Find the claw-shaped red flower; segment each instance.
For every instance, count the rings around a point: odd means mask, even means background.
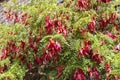
[[[64,65],[62,65],[56,68],[57,69],[57,73],[56,78],[59,78],[61,76],[62,72],[64,69]]]
[[[101,0],[101,2],[107,3],[111,1],[112,0]]]
[[[111,69],[110,65],[107,61],[105,64],[105,69],[106,73],[110,73]]]
[[[76,69],[74,72],[73,76],[73,80],[87,80],[83,71],[81,70],[83,69]]]
[[[88,26],[88,31],[92,33],[92,32],[96,31],[96,26],[94,25],[96,25],[95,21],[93,21],[89,23]]]
[[[46,26],[45,27],[47,31],[47,34],[51,34],[53,31],[54,27],[53,23],[47,15],[46,20]]]
[[[88,8],[87,1],[85,0],[78,0],[77,5],[79,8],[87,10]]]
[[[115,47],[115,51],[116,50],[120,51],[120,44],[119,44]]]
[[[85,39],[84,43],[84,47],[80,49],[78,53],[78,57],[82,56],[80,55],[88,56],[91,50],[90,46],[91,48],[91,44],[90,41],[86,41]]]
[[[106,35],[113,39],[119,38],[118,37],[118,35],[117,34],[113,34],[109,32],[107,32]]]

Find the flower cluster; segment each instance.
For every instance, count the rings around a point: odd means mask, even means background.
[[[85,10],[89,10],[89,5],[91,2],[91,0],[78,0],[77,4],[76,4],[80,9]]]
[[[118,18],[117,13],[112,13],[109,18],[110,19],[105,19],[101,18],[99,21],[100,29],[103,29],[107,27],[109,23],[115,23],[115,20]]]
[[[96,31],[96,22],[94,20],[88,24],[88,31],[92,33],[92,32]]]
[[[40,41],[40,37],[36,38],[33,38],[29,37],[28,40],[28,46],[33,50],[35,54],[38,52],[38,46],[37,45]]]
[[[88,56],[90,54],[91,50],[91,45],[90,41],[86,41],[85,39],[84,43],[84,47],[83,48],[79,50],[78,55],[78,57],[81,57],[81,55]]]
[[[73,80],[88,80],[86,79],[90,78],[90,80],[94,79],[99,80],[101,80],[100,74],[97,69],[95,66],[94,68],[90,69],[92,68],[88,68],[88,70],[86,76],[82,69],[76,69],[74,72],[73,76]]]
[[[87,72],[90,78],[90,80],[94,79],[99,80],[101,80],[100,74],[95,66],[94,68],[90,69],[92,68],[88,68],[88,72]]]
[[[82,10],[89,10],[90,8],[90,6],[92,2],[92,0],[78,0],[78,1],[76,5]],[[107,3],[111,1],[112,0],[97,0],[97,2]],[[94,5],[94,9],[97,10],[98,6]]]
[[[92,57],[93,60],[99,64],[103,61],[103,56],[100,56],[100,54],[93,54]]]
[[[13,21],[15,25],[15,23],[20,23],[26,26],[27,25],[30,23],[26,20],[29,19],[31,16],[26,13],[19,13],[11,12],[11,10],[7,10],[9,11],[5,11],[6,19],[7,17],[8,22]]]
[[[96,54],[92,52],[94,51],[91,49],[91,45],[90,41],[84,41],[84,47],[83,48],[79,50],[78,55],[78,57],[82,57],[80,56],[83,55],[87,57],[89,57],[93,60],[99,64],[103,61],[103,56],[100,56],[100,54]]]
[[[48,16],[46,16],[46,20],[45,18],[46,23],[45,27],[47,31],[47,34],[51,34],[53,32],[54,26],[53,22],[52,22]]]
[[[67,33],[66,26],[62,24],[62,22],[58,20],[53,20],[55,21],[49,20],[51,19],[47,16],[46,15],[46,21],[45,19],[46,23],[46,24],[45,28],[47,32],[47,34],[51,34],[55,31],[54,30],[58,32],[56,33],[59,33],[60,35],[60,33],[64,35],[65,38],[67,35]]]
[[[76,69],[74,72],[73,76],[73,80],[86,80],[86,78],[84,72],[83,73],[82,69]]]
[[[110,23],[109,22],[105,20],[102,18],[102,20],[101,18],[99,22],[100,28],[100,29],[104,29],[106,27],[108,27],[106,26]]]
[[[115,21],[118,17],[117,13],[112,13],[109,19],[108,18],[109,23],[114,23]]]
[[[5,59],[10,55],[11,52],[14,56],[13,57],[13,58],[16,57],[16,52],[17,54],[20,50],[20,47],[16,46],[15,42],[14,41],[10,41],[6,44],[9,45],[7,47],[3,47],[2,49],[2,53],[0,57],[0,60]]]
[[[47,46],[46,46],[44,51],[43,52],[43,53],[40,57],[35,59],[36,62],[40,64],[43,64],[44,61],[49,61],[53,59],[54,57],[54,61],[57,62],[58,60],[58,53],[60,52],[61,48],[61,44],[51,39],[50,40],[50,41]]]
[[[25,50],[28,49],[34,50],[33,51],[36,55],[38,51],[38,45],[40,41],[40,37],[35,37],[37,38],[31,37],[28,38],[28,43],[24,42],[23,40],[19,41],[19,45],[17,45],[16,41],[12,40],[8,41],[6,45],[6,47],[5,45],[2,49],[2,54],[0,56],[0,60],[6,59],[8,57],[12,58],[11,59],[11,60],[17,58],[19,58],[23,64],[25,59],[25,58],[28,53],[29,52]]]

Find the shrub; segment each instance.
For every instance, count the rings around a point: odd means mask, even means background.
[[[27,5],[17,5],[7,6],[10,8],[5,12],[7,20],[13,24],[6,25],[0,25],[1,31],[1,42],[0,47],[1,45],[0,68],[0,79],[3,80],[40,80],[79,80],[110,80],[112,79],[119,80],[120,72],[120,33],[120,20],[119,22],[120,15],[116,12],[115,6],[120,2],[119,0],[113,1],[115,0],[66,0],[62,3],[57,4],[57,0],[36,0]]]

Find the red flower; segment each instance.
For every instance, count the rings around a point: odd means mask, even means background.
[[[32,17],[30,16],[26,13],[22,14],[14,13],[15,12],[11,13],[11,10],[7,11],[5,11],[5,15],[6,15],[8,21],[14,21],[14,25],[16,23],[20,23],[25,25],[25,26],[29,24],[27,21],[27,17],[28,18]],[[19,15],[20,15],[20,16],[19,17]]]
[[[96,25],[95,21],[93,21],[89,23],[88,26],[88,31],[92,33],[93,32],[96,30],[96,26],[94,25]]]
[[[53,30],[57,30],[57,33],[62,33],[66,38],[67,33],[65,25],[63,25],[61,21],[57,20],[53,21],[53,22],[50,20],[48,16],[46,18],[46,27],[45,27],[47,31],[48,34],[52,34],[53,32]]]
[[[65,38],[67,35],[66,27],[64,26],[59,26],[58,29],[57,33],[62,33],[64,36]]]
[[[36,38],[36,42],[39,43],[41,39],[40,40],[40,36],[39,36]]]
[[[90,57],[99,64],[102,62],[103,58],[103,57],[98,54],[93,54],[93,52],[91,48],[91,44],[90,41],[84,41],[84,47],[83,48],[79,50],[78,55],[78,57],[81,57],[81,55],[88,56]]]
[[[90,47],[91,46],[91,42],[89,41],[84,40],[84,46],[86,47]]]
[[[53,41],[55,40],[50,39],[50,41],[48,45],[47,45],[45,49],[47,50],[52,49],[52,50],[57,52],[60,51],[61,47],[61,45],[57,42]]]
[[[36,58],[35,61],[40,64],[43,64],[43,61],[49,61],[53,59],[54,59],[55,62],[57,62],[58,58],[58,53],[61,49],[61,44],[58,44],[60,43],[53,41],[55,40],[50,39],[50,40],[43,53],[40,57],[41,58]]]
[[[73,76],[73,80],[87,80],[84,73],[81,69],[76,69],[74,72]]]
[[[86,29],[80,29],[79,27],[79,31],[83,36],[86,31]]]
[[[20,52],[20,47],[19,46],[17,47],[16,45],[15,51],[16,53]]]
[[[46,26],[45,27],[47,31],[47,34],[52,34],[54,27],[53,23],[47,15],[46,18]]]
[[[0,61],[1,59],[5,59],[11,54],[9,53],[14,53],[12,54],[14,58],[15,56],[16,58],[16,52],[17,54],[20,50],[20,47],[16,46],[15,42],[13,41],[8,41],[7,43],[7,47],[3,47],[1,56],[0,57]]]
[[[13,14],[14,20],[14,24],[19,22],[18,15],[19,14],[15,13]]]
[[[115,47],[115,51],[116,50],[120,51],[120,44],[119,44]]]
[[[96,79],[99,80],[100,80],[100,75],[95,66],[93,69],[93,73]]]
[[[109,75],[106,79],[106,80],[110,80],[114,78],[114,80],[120,80],[120,78],[116,75],[112,74],[114,75]]]
[[[101,46],[105,44],[105,41],[103,39],[100,43]]]
[[[87,1],[85,0],[78,0],[77,5],[79,7],[82,9],[83,9],[87,10],[88,8]]]
[[[57,73],[56,78],[59,78],[61,76],[62,72],[64,69],[64,65],[62,65],[56,68],[57,69]]]
[[[78,55],[80,58],[81,55],[88,56],[90,52],[90,48],[89,47],[85,47],[80,50],[79,51]]]
[[[6,11],[4,12],[6,17],[8,21],[12,21],[13,19],[13,15],[11,14],[11,10]]]
[[[19,54],[18,58],[20,59],[22,64],[24,64],[25,60],[25,56],[21,54]]]
[[[78,55],[79,58],[81,55],[88,56],[91,50],[90,46],[91,48],[91,44],[90,41],[86,41],[85,39],[84,43],[84,47],[83,48],[79,50]]]
[[[23,51],[25,47],[25,42],[23,41],[21,41],[21,46],[20,46],[22,49]]]
[[[99,8],[99,6],[98,5],[94,5],[93,9],[94,7],[94,10],[98,10]]]
[[[60,45],[57,41],[56,43],[55,50],[58,51],[62,50],[61,49],[61,43]]]
[[[83,47],[80,51],[79,49],[78,55],[79,59],[83,54],[84,52]]]
[[[50,53],[46,54],[45,59],[46,61],[50,61],[51,60],[53,56],[52,52],[48,52]]]
[[[31,63],[29,63],[29,70],[32,70],[33,66],[33,64]]]
[[[103,19],[101,19],[99,25],[100,23],[100,28],[102,29],[106,27],[108,27],[106,26],[110,23],[109,22],[107,19],[106,21]]]
[[[35,54],[38,52],[38,47],[36,43],[34,43],[32,48]]]
[[[24,24],[25,26],[29,24],[27,21],[27,17],[28,18],[32,17],[30,16],[26,13],[22,13],[20,19],[20,23]]]
[[[0,59],[6,59],[8,57],[9,53],[9,52],[7,48],[3,48],[2,51],[2,53]]]
[[[28,46],[31,48],[33,48],[34,40],[33,38],[28,38]]]
[[[98,54],[94,54],[91,56],[93,57],[91,58],[99,64],[103,61],[103,57]]]
[[[114,25],[116,28],[116,30],[120,30],[120,26],[118,24],[114,23]]]
[[[118,15],[117,17],[117,13],[113,13],[109,19],[108,21],[112,23],[113,22],[117,19]]]
[[[110,65],[110,64],[106,62],[105,65],[105,67],[106,73],[110,73],[111,70]]]
[[[50,41],[48,45],[46,46],[45,51],[48,51],[48,54],[46,55],[46,59],[51,59],[54,55],[55,59],[57,59],[58,55],[58,53],[61,49],[61,45],[57,42],[53,41],[55,40],[50,39]],[[56,61],[57,60],[55,60],[55,61]]]
[[[39,64],[40,64],[40,59],[38,57],[34,59],[35,62]]]
[[[88,68],[88,73],[90,77],[90,80],[95,79],[96,80],[100,80],[100,75],[96,68],[97,67],[92,68],[94,69]]]
[[[0,74],[1,74],[7,69],[7,65],[4,64],[3,66],[0,66]]]
[[[111,1],[112,0],[101,0],[101,2],[107,3]]]
[[[113,34],[109,32],[107,32],[106,36],[107,34],[110,38],[114,39],[118,38],[118,35],[117,34]]]
[[[11,80],[10,77],[5,77],[4,80]]]
[[[33,50],[35,54],[38,52],[38,47],[37,43],[40,41],[40,37],[36,37],[38,38],[28,38],[28,46]]]
[[[66,16],[66,20],[69,20],[69,16]]]
[[[49,42],[45,49],[46,50],[47,50],[52,47],[55,47],[55,41],[51,39],[49,39]]]
[[[44,53],[38,58],[39,57],[35,58],[35,62],[41,65],[42,63],[43,65],[43,63],[46,59],[46,55],[48,54]]]
[[[62,27],[62,22],[61,21],[57,21],[57,23],[58,27]]]
[[[61,21],[55,20],[54,22],[54,26],[58,27],[56,29],[58,34],[59,33],[60,33],[64,35],[65,38],[67,36],[67,32],[65,24],[64,26]]]

